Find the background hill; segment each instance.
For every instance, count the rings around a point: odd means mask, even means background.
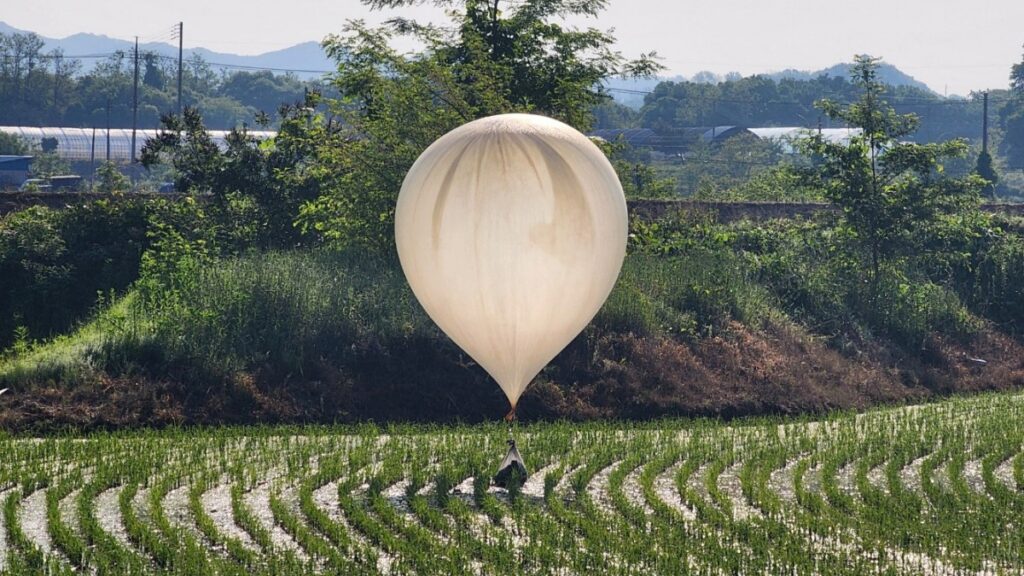
[[[822,75],[833,77],[849,78],[850,63],[841,63],[814,72],[789,69],[779,72],[767,74],[770,78],[777,80],[784,79],[809,80]],[[895,86],[908,86],[935,93],[930,87],[889,63],[881,63],[877,72],[881,82]]]
[[[632,79],[628,78],[614,78],[605,82],[616,102],[638,110],[643,106],[645,93],[653,91],[658,84],[664,82],[689,82],[714,84],[739,79],[743,76],[735,72],[722,75],[703,70],[690,77],[679,75]],[[757,74],[775,80],[790,79],[808,81],[823,76],[848,79],[851,63],[838,63],[827,68],[813,71],[790,69],[781,71]],[[878,74],[882,82],[897,87],[910,87],[938,95],[931,87],[902,71],[893,64],[882,62],[879,67]]]
[[[242,55],[215,51],[200,47],[184,49],[185,59],[197,54],[214,67],[247,68],[268,68],[284,70],[298,70],[297,75],[304,79],[313,78],[334,68],[317,41],[309,41],[286,48],[257,55]],[[718,82],[739,75],[735,72],[724,75],[703,71],[688,78],[682,75],[662,76],[644,79],[610,79],[606,85],[612,89],[615,100],[622,104],[639,109],[643,104],[643,95],[632,92],[650,92],[659,82],[672,81]],[[87,33],[79,33],[63,38],[51,38],[40,35],[45,44],[45,51],[60,47],[70,56],[109,54],[119,50],[128,52],[133,46],[132,41]],[[776,80],[786,78],[809,80],[822,75],[847,78],[850,63],[838,63],[830,67],[814,71],[790,69],[762,74]],[[883,82],[896,86],[909,86],[934,92],[930,87],[891,64],[885,63],[879,67],[879,75]],[[141,43],[139,49],[173,57],[177,57],[177,45],[163,42]],[[29,31],[18,29],[0,21],[0,33],[24,33]],[[88,72],[100,58],[83,60],[82,72]]]
[[[197,53],[215,68],[224,67],[241,68],[245,67],[301,70],[295,73],[301,78],[310,78],[320,76],[322,72],[333,70],[333,65],[316,41],[309,41],[286,48],[257,55],[241,55],[214,51],[200,47],[183,49],[185,60]],[[105,55],[118,51],[130,51],[134,42],[96,34],[81,33],[58,39],[40,36],[45,45],[44,52],[56,48],[62,48],[67,56]],[[140,51],[151,51],[166,56],[177,57],[178,49],[176,44],[162,42],[140,43]],[[0,33],[6,34],[31,32],[13,27],[0,21]],[[82,72],[88,72],[101,58],[83,59]]]

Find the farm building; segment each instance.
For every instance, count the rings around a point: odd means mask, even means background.
[[[860,129],[848,128],[831,128],[818,130],[800,127],[784,127],[746,128],[738,126],[714,126],[712,127],[685,127],[662,133],[648,128],[624,129],[601,129],[590,132],[588,136],[611,142],[621,142],[635,148],[645,148],[669,155],[682,155],[697,143],[716,145],[738,136],[750,136],[779,143],[788,154],[795,151],[792,145],[795,140],[820,133],[826,140],[837,143],[847,143],[851,137],[860,133]]]
[[[624,129],[600,129],[590,132],[588,136],[601,139],[610,142],[621,142],[635,148],[647,148],[670,155],[682,153],[698,142],[709,144],[718,144],[738,134],[745,133],[746,129],[735,126],[714,126],[710,127],[685,127],[674,130],[669,133],[660,133],[648,128]]]
[[[108,149],[108,131],[104,129],[57,127],[42,127],[0,126],[0,132],[19,136],[36,149],[43,149],[43,139],[55,139],[57,143],[55,152],[62,158],[69,161],[112,160],[118,162],[131,162],[132,129],[109,129],[109,153]],[[150,129],[140,129],[136,131],[135,148],[135,157],[138,158],[147,139],[156,137],[159,131]],[[216,130],[207,131],[216,145],[222,148],[226,147],[226,138],[230,131]],[[268,138],[276,135],[275,131],[253,131],[248,132],[258,138]]]
[[[32,156],[9,155],[0,155],[0,189],[11,188],[17,187],[28,178],[29,169],[33,158]]]
[[[861,134],[860,128],[840,128],[812,129],[797,127],[770,127],[766,128],[750,128],[746,130],[763,140],[771,140],[780,144],[787,153],[794,153],[793,143],[797,140],[818,134],[827,141],[839,144],[847,144],[852,137]]]
[[[613,143],[620,142],[635,148],[653,148],[658,146],[665,139],[652,129],[642,128],[636,128],[634,129],[600,129],[591,131],[588,135],[589,137]]]

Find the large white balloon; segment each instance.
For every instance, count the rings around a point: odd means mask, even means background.
[[[396,248],[411,289],[429,315],[448,336],[488,371],[506,394],[513,408],[534,376],[588,324],[608,296],[618,276],[625,253],[628,225],[625,198],[615,171],[602,152],[581,133],[561,122],[537,115],[505,114],[473,121],[446,134],[424,151],[406,176],[395,208]]]

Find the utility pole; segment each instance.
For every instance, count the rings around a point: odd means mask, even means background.
[[[110,99],[108,95],[106,106],[106,161],[110,161],[111,144],[110,143]]]
[[[95,157],[96,135],[96,129],[94,124],[92,131],[91,147],[90,156],[90,192],[94,190],[95,170]]]
[[[178,67],[177,90],[177,109],[178,115],[182,115],[182,88],[183,66],[183,22],[179,22],[178,29],[179,50]]]
[[[133,164],[136,160],[136,137],[137,121],[138,99],[139,65],[138,36],[135,37],[134,60],[133,104],[133,115],[131,145],[131,161]]]
[[[714,144],[715,139],[717,135],[716,130],[717,132],[717,101],[712,99],[712,121],[713,123],[711,133],[711,143]]]
[[[58,97],[62,54],[58,51],[54,58],[54,87],[53,104],[55,113],[58,109]]]
[[[982,152],[987,154],[988,142],[988,93],[987,91],[983,93],[983,127]]]

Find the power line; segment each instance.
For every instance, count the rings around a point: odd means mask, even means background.
[[[117,51],[117,52],[86,54],[73,55],[59,54],[40,54],[32,57],[33,60],[64,59],[78,59],[76,60],[86,59],[107,58],[119,55],[127,55],[127,52]],[[7,61],[12,61],[16,59],[11,55],[5,54],[0,56]]]
[[[175,32],[175,36],[178,41],[177,78],[177,111],[179,115],[182,114],[182,88],[183,66],[183,22],[179,22]]]
[[[204,61],[204,63],[212,67],[229,69],[300,73],[317,74],[330,74],[336,70],[307,69],[236,64],[219,62]],[[129,58],[130,50],[122,51],[113,51],[115,52],[71,55],[41,54],[33,57],[34,60],[48,60],[52,59],[73,60],[101,59],[115,57]],[[177,62],[177,57],[149,51],[153,56],[159,59]],[[13,55],[0,55],[4,61],[14,61]]]
[[[305,73],[315,73],[326,74],[336,72],[333,70],[302,69],[295,68],[273,67],[235,64],[217,62],[203,61],[208,65],[212,67],[246,70],[260,70],[282,72]],[[177,60],[177,58],[169,56],[157,54],[156,57],[162,59]]]
[[[798,101],[781,101],[731,98],[698,94],[686,94],[686,99],[726,103],[805,107],[812,104]],[[924,97],[901,97],[893,95],[890,103],[897,105],[916,105],[923,106],[980,104],[980,100],[968,99],[953,100],[947,99],[931,99]],[[605,87],[604,91],[637,95],[654,95],[657,91],[609,87]],[[1007,102],[1011,98],[990,98],[990,102]],[[671,92],[665,95],[671,96]]]
[[[732,98],[699,94],[687,94],[686,99],[718,103],[804,107],[812,106],[814,102],[760,100]],[[890,103],[899,106],[915,106],[919,107],[940,106],[958,106],[976,104],[980,106],[980,100],[968,99],[953,100],[947,99],[929,99],[925,97],[902,97],[894,96]],[[242,70],[313,74],[331,74],[336,70],[309,69],[261,66],[204,61],[207,65],[217,68]],[[40,55],[36,58],[43,59],[61,58],[66,59],[96,59],[117,56],[127,57],[127,52],[115,51],[116,52],[78,55]],[[656,94],[656,91],[610,87],[604,87],[604,91],[643,96]],[[153,52],[148,52],[156,58],[169,61],[177,61],[177,57]],[[990,103],[1008,102],[1011,98],[990,98]],[[8,55],[3,56],[8,59],[12,57]],[[842,105],[850,102],[841,102]]]
[[[282,68],[258,66],[254,66],[231,64],[208,62],[209,65],[217,67],[244,70],[260,70],[280,72],[306,73],[317,74],[329,74],[337,71],[332,70],[297,69],[287,68]]]
[[[907,96],[903,97],[892,95],[890,103],[895,106],[914,107],[982,105],[980,99],[948,99]],[[804,108],[812,106],[814,102],[760,100],[732,98],[699,94],[687,94],[686,99],[717,103],[761,105],[762,106],[790,106]],[[264,71],[307,74],[331,74],[337,70],[309,69],[250,65],[203,61],[208,65],[216,68],[255,71]],[[46,59],[81,60],[108,58],[116,56],[127,57],[127,51],[89,54],[70,55],[40,54],[32,58],[41,60]],[[602,89],[607,92],[645,96],[658,93],[654,90],[647,90],[611,87],[606,86]],[[150,51],[148,53],[159,59],[177,62],[177,57]],[[989,97],[989,103],[1004,103],[1010,101],[1009,97],[995,98]],[[178,39],[177,25],[169,39]],[[0,55],[5,60],[13,60],[12,55]],[[850,102],[840,102],[840,104],[850,104]]]
[[[146,42],[151,43],[164,42],[168,42],[171,40],[176,39],[177,32],[177,25],[165,27],[158,30],[151,34],[141,35],[140,38]]]

